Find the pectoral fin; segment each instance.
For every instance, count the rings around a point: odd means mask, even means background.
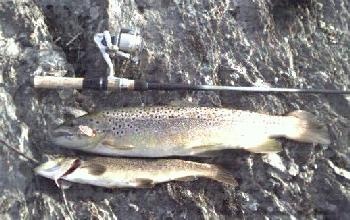
[[[221,144],[209,144],[207,145],[200,145],[191,147],[191,155],[202,155],[203,157],[210,157],[210,154],[209,154],[206,156],[206,152],[212,152],[223,149]]]
[[[93,164],[95,163],[91,164],[87,167],[89,174],[96,175],[94,176],[99,176],[106,172],[107,168],[106,166],[99,164]],[[80,167],[83,168],[84,168],[84,166]]]
[[[281,151],[282,151],[282,147],[280,142],[275,139],[267,139],[258,144],[257,146],[253,147],[246,148],[246,150],[247,150],[254,153],[277,153]]]
[[[132,145],[120,145],[120,143],[116,143],[118,142],[116,140],[111,138],[106,138],[108,139],[105,139],[101,142],[102,144],[115,149],[122,150],[131,150],[136,147]]]
[[[197,180],[197,177],[193,176],[189,176],[185,177],[177,178],[176,181],[184,181],[185,182]]]
[[[192,149],[197,149],[212,150],[217,149],[219,144],[207,144],[209,145],[205,145],[193,146]]]
[[[136,181],[136,186],[134,187],[143,188],[150,188],[154,187],[155,184],[153,180],[149,179],[141,178],[137,178]]]

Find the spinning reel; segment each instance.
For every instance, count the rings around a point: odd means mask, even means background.
[[[139,33],[131,29],[122,28],[118,36],[111,36],[110,31],[105,31],[102,33],[95,33],[94,40],[108,66],[109,70],[108,75],[109,78],[114,77],[115,72],[114,67],[117,62],[118,66],[120,62],[124,60],[129,60],[134,63],[138,63],[139,59],[139,55],[143,48],[143,42],[141,37]]]

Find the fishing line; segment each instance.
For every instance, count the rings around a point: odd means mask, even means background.
[[[4,141],[0,139],[0,143],[7,147],[9,149],[10,149],[16,153],[23,157],[27,160],[36,165],[40,164],[39,163],[39,161],[37,161],[37,160],[26,155],[17,149],[8,144]]]

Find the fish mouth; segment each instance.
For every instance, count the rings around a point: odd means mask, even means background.
[[[66,127],[59,127],[52,131],[51,134],[51,138],[70,137],[74,136],[77,134],[75,133],[73,128],[68,127],[64,126]]]
[[[49,168],[46,168],[48,162],[44,163],[35,168],[34,171],[35,173],[40,175],[44,175],[44,172],[53,172],[57,170],[59,168],[58,165],[53,166]]]
[[[78,168],[79,168],[81,164],[81,160],[79,159],[74,159],[70,161],[66,160],[61,162],[59,161],[49,161],[45,163],[42,164],[34,169],[35,173],[48,178],[53,179],[56,181],[72,173]]]
[[[50,160],[40,165],[34,169],[34,171],[35,173],[46,177],[50,175],[52,173],[58,172],[60,168],[60,164],[58,160]]]

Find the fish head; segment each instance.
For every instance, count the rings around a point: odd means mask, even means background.
[[[55,129],[51,133],[51,140],[54,144],[65,147],[74,149],[78,149],[82,150],[95,147],[103,137],[103,133],[98,133],[94,127],[83,121],[79,120],[72,120],[61,125]]]
[[[58,157],[60,158],[51,159],[35,168],[34,171],[37,174],[47,178],[54,179],[58,179],[72,172],[77,168],[80,166],[80,160],[76,158],[62,157]]]

